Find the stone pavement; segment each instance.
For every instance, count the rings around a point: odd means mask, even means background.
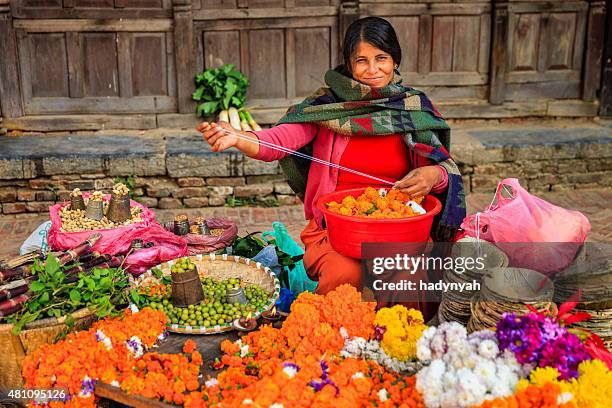
[[[185,213],[192,217],[196,216],[229,218],[237,222],[240,228],[239,235],[250,232],[271,230],[272,221],[281,221],[286,225],[291,236],[300,244],[299,235],[306,223],[303,216],[303,209],[300,205],[267,208],[257,207],[212,207],[197,209],[163,210],[156,210],[158,221],[163,222],[172,220],[177,213]],[[576,190],[561,192],[545,192],[536,194],[541,198],[568,209],[578,210],[584,213],[590,220],[592,227],[588,240],[600,242],[612,242],[612,189],[594,189],[592,190]],[[17,254],[20,246],[30,233],[41,223],[48,219],[47,216],[31,214],[33,215],[0,216],[0,235],[3,239],[0,245],[0,259]],[[483,193],[473,193],[468,196],[468,212],[472,213],[484,209],[490,202],[492,195]]]

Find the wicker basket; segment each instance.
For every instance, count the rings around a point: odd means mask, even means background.
[[[253,313],[253,318],[258,318],[263,311],[270,310],[278,299],[280,294],[280,282],[274,273],[268,268],[259,263],[246,258],[224,254],[219,256],[212,253],[195,255],[188,257],[196,266],[201,278],[211,277],[216,280],[221,280],[229,278],[239,278],[245,285],[256,284],[270,294],[268,302]],[[167,331],[188,334],[214,334],[234,330],[232,322],[212,327],[188,326],[173,324],[167,324]],[[149,270],[134,281],[134,286],[143,287],[158,283],[157,279]],[[170,275],[174,261],[169,261],[157,266],[165,275]]]
[[[16,336],[12,334],[12,324],[4,324],[0,325],[0,348],[4,353],[3,357],[0,361],[0,388],[23,388],[23,381],[21,373],[22,363],[25,356],[31,354],[44,344],[52,343],[57,336],[66,329],[65,321],[67,316],[57,318],[46,318],[35,321],[26,325],[19,335]],[[74,312],[72,316],[75,320],[73,330],[80,330],[89,328],[93,322],[97,319],[94,313],[85,308]]]

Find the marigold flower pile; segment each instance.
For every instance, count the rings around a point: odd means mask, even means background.
[[[276,407],[370,407],[424,407],[420,394],[415,390],[415,377],[402,377],[387,370],[375,362],[360,359],[339,357],[344,342],[339,329],[353,336],[369,338],[374,334],[375,304],[361,301],[360,294],[350,285],[342,285],[326,296],[304,293],[292,304],[292,311],[280,330],[265,325],[258,331],[249,334],[236,342],[224,341],[221,346],[224,353],[221,362],[229,367],[199,393],[193,393],[185,400],[185,407],[192,408],[210,406],[218,403],[223,407],[255,406]]]
[[[409,206],[405,204],[412,198],[396,189],[391,189],[387,191],[383,189],[379,190],[372,187],[367,187],[362,194],[356,198],[350,195],[345,196],[340,203],[333,201],[326,203],[327,209],[331,212],[347,216],[364,217],[377,219],[398,218],[411,217],[420,215]],[[420,204],[424,197],[418,197],[413,200]]]
[[[66,339],[52,345],[44,345],[31,355],[25,358],[22,372],[27,388],[47,389],[51,388],[66,389],[69,394],[67,401],[50,403],[50,407],[94,407],[93,384],[98,380],[118,387],[127,392],[178,404],[182,404],[187,391],[193,391],[199,387],[198,378],[202,357],[195,349],[188,346],[186,353],[190,354],[191,362],[184,354],[162,354],[151,352],[143,355],[144,350],[154,345],[157,340],[164,337],[166,318],[163,313],[147,308],[133,314],[128,308],[120,318],[110,318],[97,322],[88,330],[69,334]]]

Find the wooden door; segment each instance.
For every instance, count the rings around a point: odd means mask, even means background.
[[[402,49],[402,59],[400,70],[405,83],[425,91],[434,99],[485,99],[487,95],[487,88],[489,64],[491,7],[489,2],[475,1],[460,1],[455,4],[418,1],[389,1],[361,0],[360,5],[360,17],[371,16],[380,16],[391,22],[395,29]]]
[[[508,42],[507,47],[508,57],[506,71],[505,100],[514,101],[540,99],[561,99],[580,98],[587,22],[588,2],[559,1],[553,3],[549,2],[513,3],[508,4]]]
[[[107,21],[101,24],[95,21],[80,20],[50,21],[23,21],[16,21],[21,79],[25,113],[30,114],[89,113],[135,113],[174,112],[176,108],[174,67],[171,25],[169,21],[159,20],[143,23],[124,21]]]

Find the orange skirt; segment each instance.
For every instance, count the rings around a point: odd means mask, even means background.
[[[359,290],[364,290],[364,278],[360,261],[340,254],[333,249],[328,239],[327,231],[319,228],[314,220],[310,220],[309,224],[304,229],[300,237],[305,246],[305,253],[303,258],[304,266],[310,279],[319,282],[315,293],[324,295],[333,290],[338,286],[345,283],[351,284]],[[416,309],[422,312],[426,322],[430,320],[437,312],[438,302],[425,301],[425,296],[419,293],[417,296],[419,301],[405,302],[398,299],[397,292],[386,292],[376,291],[375,295],[378,307],[388,307],[398,303],[407,307]],[[420,270],[413,275],[402,276],[402,273],[395,273],[388,281],[399,281],[405,279],[428,281],[427,270]]]

